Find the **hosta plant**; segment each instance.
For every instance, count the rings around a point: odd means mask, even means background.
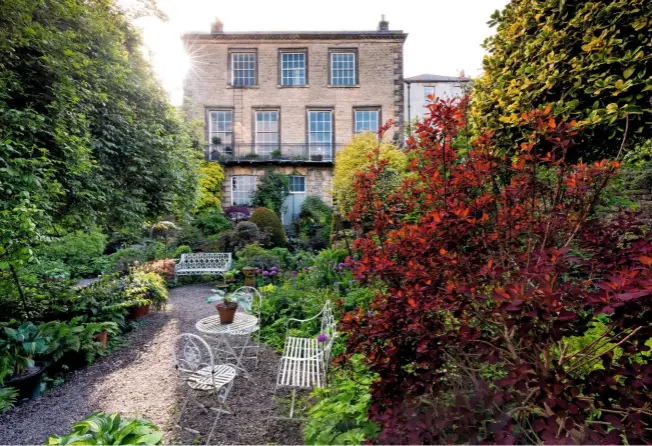
[[[0,364],[2,364],[2,368],[0,368],[0,382],[8,376],[17,375],[21,373],[27,369],[35,366],[35,357],[45,353],[48,347],[45,338],[40,335],[36,326],[31,322],[25,322],[16,328],[4,327],[0,333]]]
[[[153,445],[160,444],[162,437],[162,433],[158,432],[158,427],[144,419],[122,419],[119,413],[95,413],[87,418],[73,425],[71,432],[63,436],[52,436],[48,438],[47,444],[52,445],[82,444],[91,445],[135,445],[140,444]]]
[[[381,158],[356,179],[358,198],[350,218],[362,236],[355,242],[356,260],[351,263],[360,282],[383,282],[367,309],[357,309],[343,316],[342,327],[348,337],[349,351],[365,354],[370,370],[379,376],[372,386],[371,420],[379,422],[381,443],[652,443],[652,368],[648,342],[652,334],[652,235],[635,214],[624,212],[607,219],[596,214],[601,195],[618,168],[618,161],[571,164],[564,157],[577,137],[574,123],[559,123],[544,109],[520,117],[533,130],[514,158],[499,157],[489,134],[478,138],[462,160],[450,144],[465,122],[464,102],[437,101],[430,106],[430,114],[416,127],[417,137],[406,141],[411,160],[410,172],[397,192],[385,197],[374,192],[373,183],[387,165]]]

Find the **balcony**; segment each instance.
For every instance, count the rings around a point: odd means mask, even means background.
[[[256,164],[263,163],[300,164],[318,164],[327,165],[333,163],[334,153],[339,146],[332,144],[285,144],[210,144],[207,148],[206,159],[210,161],[218,161],[224,164]]]

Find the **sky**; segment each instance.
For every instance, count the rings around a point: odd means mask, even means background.
[[[249,0],[245,1],[203,0],[158,0],[159,7],[170,18],[166,23],[152,16],[136,19],[135,24],[142,29],[145,45],[156,72],[175,105],[180,105],[183,98],[183,80],[189,66],[180,38],[181,33],[197,31],[208,32],[216,16],[224,23],[224,31],[354,31],[375,30],[383,13],[392,30],[401,30],[409,34],[404,47],[404,76],[408,77],[425,73],[456,76],[462,69],[468,77],[481,74],[482,59],[485,52],[479,45],[495,31],[486,24],[492,12],[505,6],[509,0],[330,0],[325,2],[290,0]],[[125,6],[131,6],[140,0],[118,0]]]

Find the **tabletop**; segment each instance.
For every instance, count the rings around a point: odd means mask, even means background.
[[[238,332],[247,331],[252,328],[255,327],[258,322],[258,318],[241,311],[235,313],[233,324],[221,324],[219,314],[204,318],[200,320],[196,323],[197,330],[202,333],[214,335],[226,335]]]

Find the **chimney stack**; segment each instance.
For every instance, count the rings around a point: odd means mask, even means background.
[[[378,25],[378,31],[389,31],[389,22],[385,20],[385,14],[381,15],[381,20]]]
[[[223,30],[224,26],[222,21],[218,18],[216,18],[214,22],[211,25],[211,32],[212,34],[216,34],[223,33]]]

